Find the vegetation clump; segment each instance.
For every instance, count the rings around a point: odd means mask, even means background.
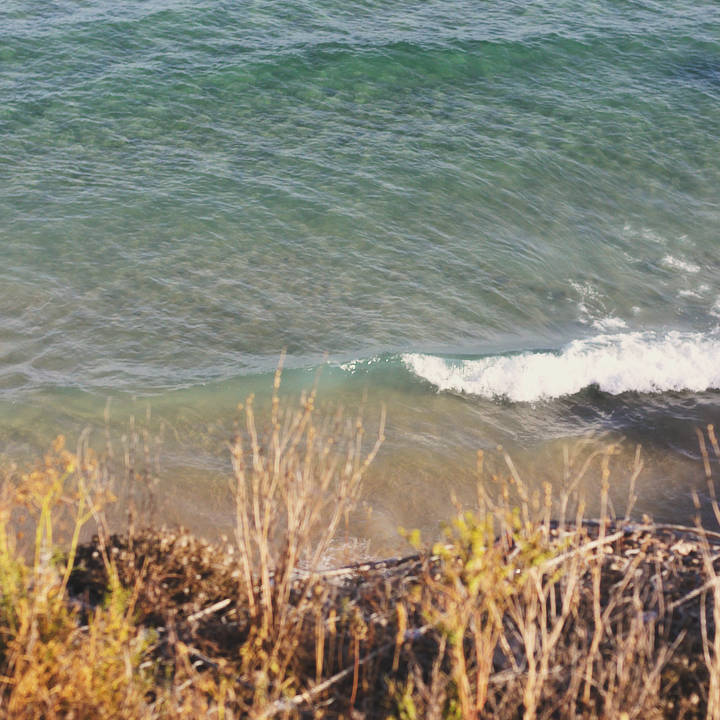
[[[244,407],[244,419],[230,445],[236,525],[234,541],[212,545],[182,530],[139,529],[135,518],[124,533],[110,533],[104,510],[114,500],[104,467],[83,443],[71,454],[60,437],[45,458],[31,471],[7,470],[0,495],[0,715],[9,718],[235,718],[306,717],[389,718],[720,718],[720,636],[713,621],[720,609],[720,536],[701,527],[663,526],[614,517],[607,499],[614,445],[569,460],[561,497],[532,497],[507,458],[507,474],[485,478],[479,454],[478,508],[458,511],[442,542],[426,547],[415,532],[407,536],[416,549],[405,557],[327,569],[323,561],[343,519],[357,501],[363,475],[382,442],[382,429],[367,449],[361,423],[338,414],[318,421],[314,393],[304,396],[296,408],[283,408],[276,392],[267,422],[258,424],[251,399]],[[576,490],[591,464],[599,463],[603,478],[601,519],[588,522]],[[83,526],[91,522],[96,535],[81,543]],[[711,459],[705,450],[705,466],[711,483]],[[714,431],[708,428],[710,443],[717,452]],[[632,478],[641,471],[639,451]]]

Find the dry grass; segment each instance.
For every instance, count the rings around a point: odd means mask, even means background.
[[[127,534],[110,535],[103,512],[111,498],[105,469],[82,443],[70,454],[60,438],[45,458],[31,471],[7,470],[0,495],[0,713],[7,718],[322,717],[375,718],[591,718],[720,717],[720,635],[714,623],[720,608],[720,536],[699,528],[680,528],[618,519],[607,497],[618,446],[568,452],[559,494],[532,495],[506,456],[502,473],[487,477],[479,454],[478,508],[457,513],[442,542],[429,549],[411,532],[416,551],[407,557],[327,571],[322,563],[346,515],[358,499],[363,475],[379,448],[383,433],[365,444],[361,422],[336,415],[318,420],[314,392],[302,397],[295,407],[283,407],[278,395],[279,373],[268,418],[258,421],[250,398],[230,447],[237,530],[234,543],[215,547],[183,531],[143,530],[132,513]],[[601,469],[601,518],[586,522],[577,488],[593,466]],[[710,496],[715,507],[712,467],[720,453],[713,429],[700,433]],[[642,463],[639,449],[630,474],[630,508]],[[98,532],[91,542],[80,544],[81,530],[91,520]],[[56,531],[71,521],[62,539]]]

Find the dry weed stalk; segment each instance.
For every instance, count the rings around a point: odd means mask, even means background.
[[[643,546],[619,560],[625,530],[616,528],[610,495],[611,462],[619,453],[618,442],[571,455],[567,450],[563,489],[558,500],[559,520],[550,522],[552,499],[546,486],[543,499],[528,489],[510,458],[503,453],[508,476],[482,477],[478,489],[480,513],[461,513],[449,529],[446,543],[436,546],[418,601],[422,616],[430,622],[447,648],[445,662],[432,667],[446,667],[445,682],[435,676],[432,683],[447,699],[444,704],[446,717],[476,718],[519,717],[530,720],[542,717],[653,717],[659,712],[657,702],[662,673],[677,646],[662,636],[665,618],[659,560],[654,565]],[[585,505],[578,491],[586,474],[597,465],[601,478],[600,519],[586,524],[583,515]],[[411,707],[419,718],[428,706],[427,685],[417,681],[418,669],[399,697],[406,716]],[[643,465],[638,447],[631,470],[626,518],[635,500],[635,482]],[[566,515],[571,505],[576,507],[573,523],[568,527]],[[483,473],[483,453],[478,454],[478,470]]]
[[[704,569],[708,579],[704,590],[700,596],[700,616],[703,653],[709,676],[707,707],[707,719],[712,720],[720,720],[720,629],[717,622],[720,617],[720,576],[716,568],[718,553],[713,551],[704,532],[698,515],[697,524],[702,540],[702,556]],[[703,432],[700,428],[696,428],[712,509],[718,524],[720,524],[720,512],[712,473],[711,460]],[[720,461],[720,449],[713,424],[707,426],[708,439],[713,450],[716,461]],[[711,592],[711,603],[708,609],[707,592]],[[697,495],[695,495],[695,505],[699,510],[700,504]],[[707,622],[709,614],[712,622]]]
[[[383,440],[384,411],[381,420],[377,438],[368,452],[363,452],[364,429],[361,420],[347,421],[341,411],[317,424],[315,416],[316,390],[302,395],[299,409],[282,410],[279,397],[281,370],[279,366],[275,376],[269,428],[264,438],[258,430],[251,396],[245,404],[245,432],[237,434],[231,447],[236,515],[236,538],[240,551],[242,597],[246,597],[253,628],[247,651],[249,665],[255,666],[261,657],[260,669],[267,683],[271,676],[282,678],[296,650],[305,616],[319,600],[318,570],[342,520],[356,504],[363,475],[377,453]],[[317,632],[316,676],[322,671],[324,634],[324,629]]]

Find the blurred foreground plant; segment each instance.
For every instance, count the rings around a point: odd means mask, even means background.
[[[252,669],[260,680],[256,685],[257,699],[276,695],[285,688],[276,681],[285,677],[288,666],[297,650],[308,610],[321,601],[318,571],[341,522],[358,502],[362,477],[383,443],[384,411],[381,417],[377,437],[368,452],[363,452],[364,429],[361,419],[349,420],[339,411],[318,421],[315,406],[316,390],[302,396],[298,407],[281,408],[278,392],[281,378],[280,366],[275,376],[269,427],[262,437],[257,425],[251,396],[244,405],[245,431],[237,434],[231,446],[236,514],[236,537],[240,552],[242,594],[247,600],[251,624],[250,635],[242,651],[247,671]],[[321,636],[316,648],[318,672],[322,670],[323,641]]]
[[[92,517],[99,518],[106,503],[114,499],[100,479],[98,461],[92,452],[84,448],[77,454],[67,451],[63,437],[59,436],[40,464],[27,473],[12,472],[3,478],[0,502],[0,655],[3,671],[0,681],[0,698],[9,716],[20,718],[79,716],[113,717],[119,708],[139,710],[147,687],[136,672],[147,643],[144,633],[138,633],[132,621],[133,609],[105,552],[104,558],[112,581],[105,606],[84,609],[68,598],[67,587],[74,566],[81,530]],[[22,517],[35,530],[33,547],[23,553],[18,523]],[[56,532],[70,514],[70,538],[60,552]]]
[[[43,461],[28,472],[8,471],[0,488],[0,718],[45,718],[352,717],[438,720],[453,718],[601,718],[720,717],[720,639],[715,620],[720,614],[720,533],[680,527],[617,520],[608,497],[617,443],[567,456],[568,462],[560,495],[531,493],[506,455],[506,474],[481,475],[476,510],[459,510],[440,543],[421,549],[418,533],[409,534],[418,551],[410,556],[329,569],[322,564],[329,546],[359,496],[361,479],[383,440],[383,418],[376,438],[364,452],[362,422],[345,420],[341,412],[318,419],[313,392],[302,396],[299,406],[283,406],[278,396],[279,373],[266,422],[256,420],[252,398],[244,406],[244,421],[231,444],[236,522],[235,546],[213,546],[183,531],[145,529],[110,536],[102,512],[112,498],[101,465],[81,441],[78,453],[70,453],[59,438]],[[594,462],[600,471],[600,519],[584,520],[579,480]],[[720,459],[713,429],[707,430],[716,458],[703,454],[709,485],[711,463]],[[630,507],[641,465],[639,449],[630,472]],[[98,535],[81,545],[81,529],[93,517]],[[574,522],[566,522],[567,508],[573,508]]]
[[[650,562],[648,549],[639,542],[643,532],[619,529],[608,509],[610,462],[617,454],[617,443],[576,456],[566,467],[564,489],[556,500],[560,517],[551,521],[552,494],[546,486],[544,501],[529,491],[509,457],[504,455],[508,475],[484,477],[482,452],[479,456],[479,511],[461,511],[446,529],[444,542],[434,544],[421,580],[407,596],[408,607],[400,614],[420,616],[426,621],[424,636],[435,639],[436,657],[429,673],[427,660],[417,655],[404,686],[394,681],[398,717],[455,718],[619,717],[662,717],[660,698],[662,676],[683,633],[670,640],[663,588],[661,554]],[[581,479],[596,462],[601,476],[600,519],[586,522],[583,516],[584,501],[576,492]],[[634,481],[641,468],[639,449],[631,473],[629,507],[634,501]],[[574,523],[566,526],[565,513],[570,504],[578,507]],[[631,554],[623,555],[623,543],[632,539]],[[655,542],[656,552],[662,552],[662,543]],[[409,536],[420,547],[416,533]]]

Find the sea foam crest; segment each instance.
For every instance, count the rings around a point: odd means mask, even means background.
[[[521,354],[489,357],[475,360],[453,361],[430,355],[408,354],[402,356],[403,362],[412,372],[443,390],[463,392],[490,398],[503,397],[516,402],[529,402],[574,394],[591,385],[597,385],[604,393],[617,394],[629,391],[652,393],[674,390],[702,391],[720,387],[720,333],[705,334],[674,331],[669,333],[639,332],[601,335],[571,342],[559,352],[526,352]]]

